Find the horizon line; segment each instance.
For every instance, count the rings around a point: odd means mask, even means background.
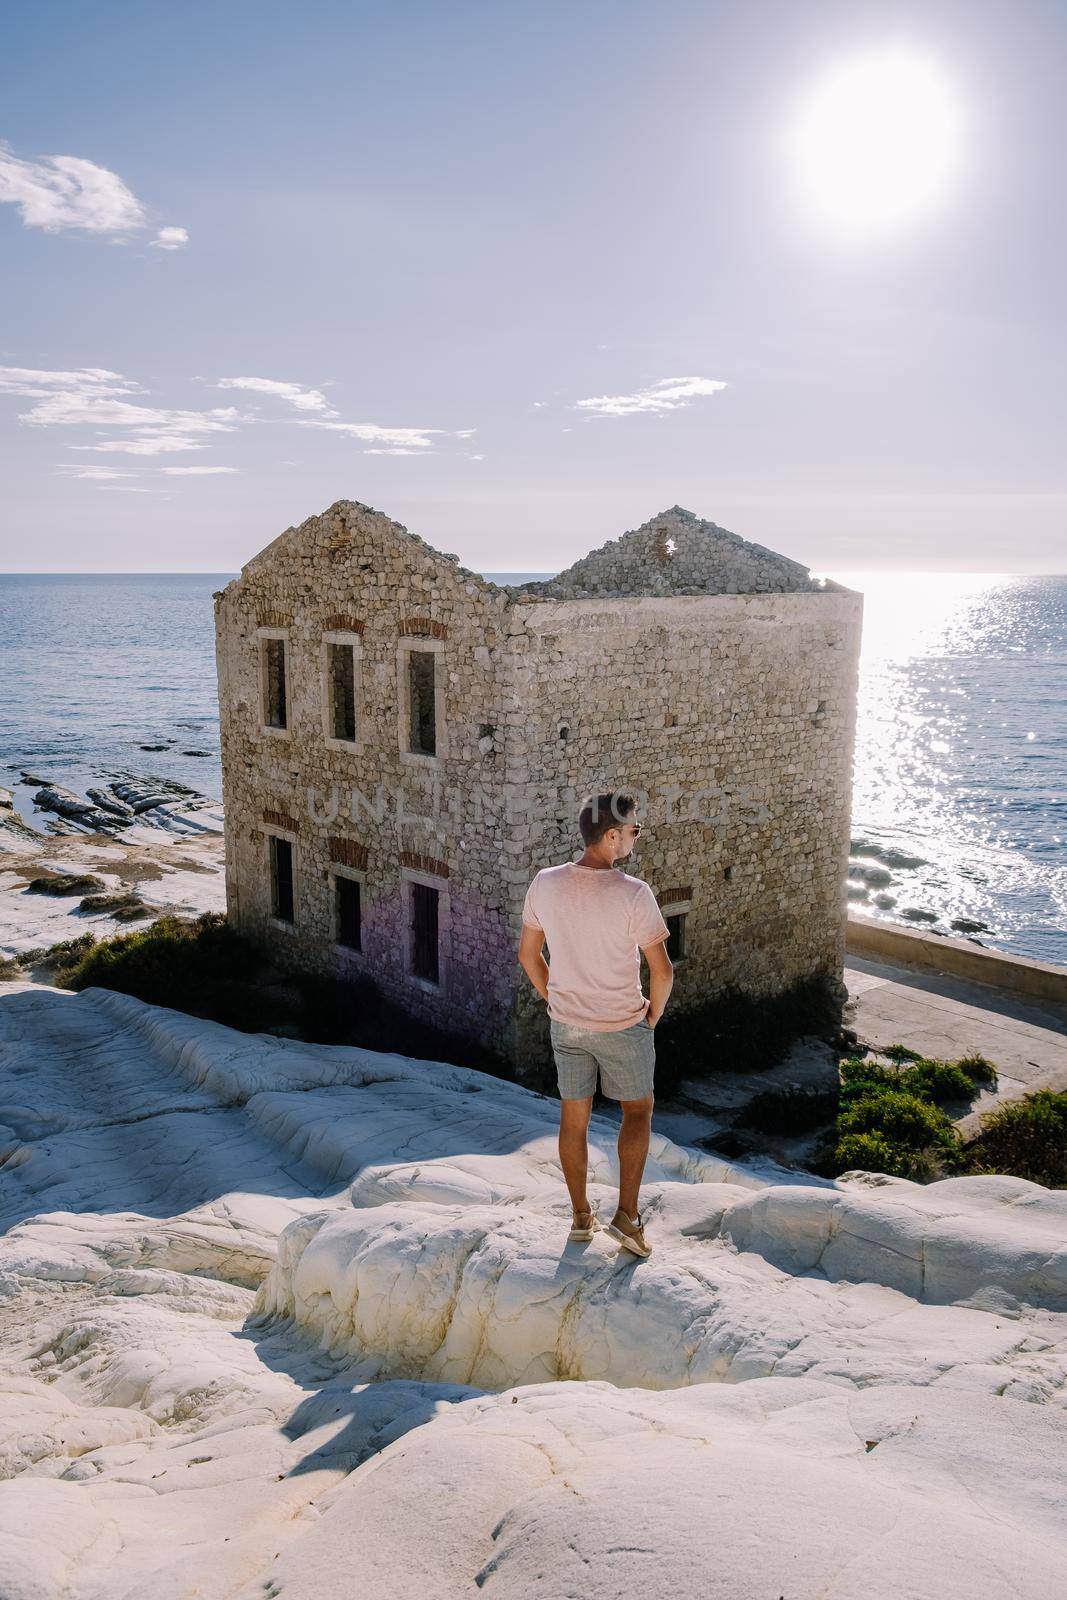
[[[897,566],[858,567],[842,563],[839,567],[808,568],[813,577],[832,576],[834,570],[855,574],[890,575],[909,573],[939,575],[1025,577],[1067,577],[1067,568],[1058,570],[1034,569],[1007,569],[1001,566],[985,568],[967,567]],[[240,577],[243,568],[221,570],[207,569],[0,569],[0,576],[51,577],[141,576],[149,577],[186,576],[230,578]],[[522,573],[540,578],[554,578],[562,569],[536,569],[519,567],[472,568],[472,572],[484,577],[490,570],[509,575]]]

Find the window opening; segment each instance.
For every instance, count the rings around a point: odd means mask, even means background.
[[[669,959],[673,962],[686,955],[685,941],[686,929],[686,913],[680,912],[665,916],[665,920],[669,931],[669,936],[666,942],[666,949]]]
[[[335,879],[335,895],[337,942],[344,947],[357,951],[361,950],[361,886],[358,880],[338,875]]]
[[[330,641],[327,645],[327,676],[330,734],[333,739],[351,742],[356,740],[355,672],[355,652],[351,644]]]
[[[270,835],[271,904],[273,917],[291,924],[294,920],[293,871],[293,847],[290,841]]]
[[[436,711],[435,658],[433,652],[411,650],[408,656],[408,679],[410,712],[409,747],[412,752],[430,755],[436,754]]]
[[[267,638],[262,641],[264,654],[264,721],[267,726],[284,729],[287,725],[286,706],[286,662],[285,639]]]
[[[439,892],[436,888],[416,882],[411,884],[412,908],[412,971],[414,975],[432,983],[439,982],[439,954],[438,931]]]

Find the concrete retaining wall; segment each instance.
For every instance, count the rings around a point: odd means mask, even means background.
[[[846,952],[851,955],[917,969],[949,974],[995,986],[1029,998],[1067,1005],[1067,968],[1014,956],[974,944],[967,940],[942,937],[849,912],[847,921]]]

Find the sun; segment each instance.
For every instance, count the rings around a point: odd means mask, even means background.
[[[943,196],[957,156],[960,115],[953,92],[934,66],[912,55],[884,55],[841,65],[816,85],[801,108],[791,141],[808,203],[831,223],[851,231],[873,231],[910,221],[930,212]]]

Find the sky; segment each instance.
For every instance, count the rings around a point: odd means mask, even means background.
[[[343,498],[374,505],[476,570],[550,571],[675,503],[823,572],[868,570],[1067,571],[1067,483],[1063,447],[1067,8],[1053,0],[880,5],[726,0],[438,0],[78,4],[39,2],[8,10],[0,78],[0,448],[5,462],[0,571],[234,571],[285,528]],[[875,103],[889,154],[868,142]]]

